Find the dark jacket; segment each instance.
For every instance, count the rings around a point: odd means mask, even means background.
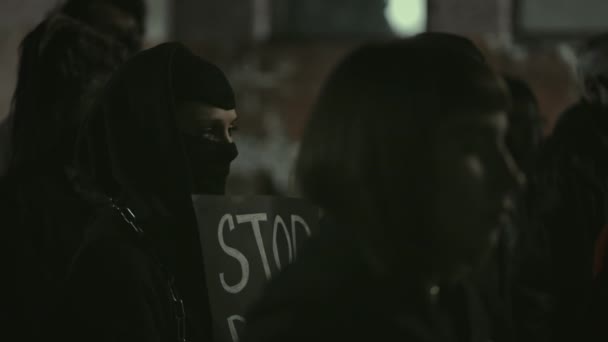
[[[348,237],[342,236],[328,228],[325,221],[318,237],[310,240],[294,264],[290,265],[281,275],[270,283],[263,296],[247,318],[247,326],[243,342],[270,341],[433,341],[487,341],[487,327],[479,300],[470,286],[463,284],[444,285],[437,296],[430,295],[428,289],[416,286],[417,281],[413,278],[411,283],[400,285],[389,280],[375,277]]]
[[[512,252],[509,243],[512,227],[505,227],[499,236],[497,245],[490,255],[488,259],[473,275],[473,283],[479,294],[485,311],[488,316],[490,334],[494,342],[505,342],[512,341],[511,296],[509,284]]]
[[[608,332],[603,327],[598,331],[593,321],[604,321],[608,314],[608,307],[598,311],[596,304],[599,299],[606,296],[597,291],[604,275],[594,275],[594,260],[595,246],[601,231],[608,221],[608,116],[603,108],[583,102],[575,105],[562,115],[553,132],[541,148],[538,161],[531,175],[525,199],[529,218],[526,226],[521,227],[520,238],[517,245],[513,285],[513,307],[518,341],[569,341],[578,340],[591,341],[608,339]]]
[[[116,219],[116,209],[102,210],[74,261],[68,281],[58,339],[109,341],[175,341],[185,336],[188,341],[207,341],[212,336],[210,311],[198,228],[192,202],[187,160],[175,119],[174,70],[177,64],[194,61],[198,58],[179,43],[166,43],[140,53],[125,64],[114,74],[104,92],[100,103],[87,119],[81,133],[77,149],[78,181],[83,193],[102,208],[117,206],[125,217],[134,214],[133,226]],[[142,231],[143,239],[135,238],[128,232],[130,227]],[[183,300],[184,316],[179,308],[170,303]],[[75,331],[70,331],[71,321],[77,321],[79,326]],[[167,290],[169,281],[173,286],[173,294]],[[183,320],[185,315],[185,329],[179,322]]]
[[[10,128],[12,124],[12,121],[9,116],[0,122],[0,178],[4,175],[8,166],[9,155],[10,147]]]
[[[0,227],[5,235],[3,249],[10,255],[8,268],[10,302],[2,306],[10,313],[9,333],[13,328],[23,341],[32,339],[56,302],[72,258],[81,242],[82,232],[87,223],[92,210],[74,190],[66,170],[72,158],[79,119],[100,87],[124,56],[122,47],[84,24],[62,15],[56,14],[49,17],[26,36],[22,43],[18,79],[9,119],[5,121],[6,129],[10,129],[11,140],[6,154],[10,156],[7,173],[0,178]]]
[[[4,235],[1,248],[10,256],[7,275],[10,296],[9,300],[15,300],[12,304],[3,306],[11,313],[11,327],[21,332],[26,340],[34,332],[49,313],[61,291],[71,261],[81,241],[83,230],[91,214],[91,208],[74,193],[66,182],[61,182],[51,175],[23,177],[30,182],[11,182],[9,178],[0,183],[0,222]]]
[[[178,341],[182,322],[178,318],[183,316],[182,309],[178,293],[174,293],[173,278],[160,261],[160,255],[149,241],[148,234],[136,230],[123,218],[118,210],[109,207],[102,210],[96,222],[87,230],[84,242],[76,257],[71,269],[64,295],[62,309],[57,318],[49,328],[56,329],[51,335],[60,336],[62,341]]]

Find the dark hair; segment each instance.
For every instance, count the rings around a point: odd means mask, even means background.
[[[527,172],[531,166],[532,160],[540,144],[542,137],[542,122],[536,97],[530,87],[522,80],[505,75],[504,79],[511,96],[511,106],[509,112],[509,128],[506,138],[506,144],[519,167]]]
[[[511,103],[512,107],[519,105],[525,106],[529,105],[538,106],[537,103],[536,98],[532,90],[527,83],[520,79],[510,76],[505,76],[503,77],[508,88],[511,96]]]
[[[77,132],[82,114],[92,102],[98,91],[114,68],[126,59],[126,52],[123,47],[116,44],[78,22],[65,17],[51,17],[40,24],[22,40],[17,82],[12,101],[11,114],[14,120],[12,139],[12,157],[9,168],[14,172],[21,172],[27,168],[32,169],[32,165],[49,168],[53,165],[65,165],[71,160]]]
[[[584,89],[586,99],[592,102],[596,102],[600,100],[600,89],[608,87],[608,75],[602,62],[608,53],[608,33],[603,33],[592,37],[582,44],[578,51],[577,55],[578,59],[577,64],[577,70],[581,87]]]
[[[134,17],[141,29],[143,30],[146,12],[145,0],[68,0],[61,9],[63,13],[82,21],[87,22],[92,13],[90,11],[91,5],[96,4],[107,4],[119,9]]]
[[[543,144],[540,150],[539,157],[530,176],[526,193],[526,209],[529,223],[521,231],[519,254],[523,258],[521,262],[530,262],[525,256],[534,256],[539,261],[551,266],[550,270],[559,272],[559,288],[574,288],[592,277],[594,244],[608,221],[608,116],[601,106],[580,102],[567,110],[559,119],[552,134]],[[562,310],[570,309],[569,305]]]
[[[502,82],[483,61],[481,55],[468,40],[453,35],[433,33],[387,43],[366,45],[348,55],[333,71],[326,82],[310,118],[302,141],[296,165],[296,179],[302,194],[345,225],[358,227],[364,230],[376,229],[374,235],[386,240],[384,246],[391,246],[391,240],[412,241],[419,244],[426,240],[431,242],[425,232],[411,226],[423,225],[428,218],[423,204],[434,189],[423,181],[431,170],[429,166],[430,160],[431,129],[440,119],[456,115],[482,115],[505,110],[508,105],[508,97]],[[405,220],[409,228],[401,229]]]
[[[540,193],[549,196],[533,201],[542,205],[538,207],[540,216],[546,217],[557,216],[566,216],[577,217],[580,225],[585,225],[582,221],[593,222],[590,226],[594,229],[600,229],[608,220],[608,117],[604,109],[600,106],[582,102],[571,107],[560,117],[552,134],[543,145],[538,163],[535,169],[535,182]]]
[[[584,54],[593,51],[597,50],[599,48],[604,48],[608,47],[608,32],[602,33],[591,37],[582,44],[582,45],[578,50],[578,54]]]

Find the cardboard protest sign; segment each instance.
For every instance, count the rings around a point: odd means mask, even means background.
[[[207,281],[216,342],[236,342],[246,323],[244,316],[255,301],[262,294],[265,284],[283,268],[295,260],[306,239],[318,231],[318,210],[300,200],[262,196],[245,197],[199,196],[193,200],[198,221]]]

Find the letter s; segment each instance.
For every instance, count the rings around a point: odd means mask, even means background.
[[[238,293],[244,289],[248,282],[250,270],[249,269],[249,263],[246,257],[241,252],[234,248],[227,246],[224,240],[223,233],[226,222],[228,223],[230,231],[234,230],[235,226],[234,221],[230,214],[226,214],[220,220],[218,228],[218,238],[220,246],[225,253],[233,257],[240,263],[242,271],[242,279],[235,285],[231,286],[226,283],[224,273],[220,273],[219,276],[222,287],[228,292],[232,294]]]

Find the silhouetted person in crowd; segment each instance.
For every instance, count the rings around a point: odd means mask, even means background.
[[[65,70],[63,75],[57,75],[55,84],[48,80],[46,84],[50,89],[38,88],[47,91],[54,91],[54,88],[61,87],[64,80],[58,76],[69,77],[82,73],[84,69],[96,67],[95,53],[100,61],[105,58],[92,43],[89,51],[87,51],[87,40],[95,41],[100,37],[121,44],[127,55],[132,55],[141,48],[144,31],[145,7],[144,0],[68,0],[61,6],[51,12],[22,42],[20,54],[20,69],[17,88],[9,115],[0,125],[0,177],[6,172],[12,155],[13,131],[15,116],[25,111],[23,102],[31,102],[23,99],[27,96],[37,96],[33,94],[22,94],[26,91],[31,92],[31,88],[25,87],[21,78],[42,77],[37,75],[43,72],[53,72],[52,70]],[[52,58],[37,51],[32,44],[39,44],[39,50],[65,51],[62,56],[57,52]],[[50,59],[34,70],[34,60]],[[75,102],[80,98],[80,89],[74,89],[73,97]],[[22,139],[28,139],[28,134]],[[16,92],[20,92],[18,98]]]
[[[508,112],[509,124],[509,128],[507,132],[506,141],[507,146],[520,170],[527,172],[530,170],[542,141],[542,121],[537,101],[533,92],[530,88],[524,81],[510,77],[504,77],[511,95],[511,107]]]
[[[5,120],[0,121],[0,177],[3,175],[7,166],[9,157],[10,134],[10,130],[11,122],[8,118],[3,119]]]
[[[179,43],[167,43],[139,53],[114,74],[91,116],[86,119],[78,144],[77,179],[81,193],[95,205],[98,214],[86,232],[83,244],[76,255],[69,274],[61,312],[55,325],[58,341],[209,341],[212,335],[209,308],[199,234],[191,196],[197,194],[223,194],[231,163],[238,153],[232,138],[236,117],[233,89],[220,69],[196,56]]]
[[[405,40],[365,46],[348,55],[334,70],[325,84],[304,134],[295,174],[302,194],[323,209],[320,234],[309,242],[296,261],[272,281],[248,318],[244,341],[487,341],[489,332],[480,300],[468,283],[469,274],[488,255],[507,209],[507,199],[518,184],[517,172],[504,143],[507,125],[508,94],[501,79],[491,71],[478,50],[467,39],[447,34],[424,34]]]
[[[516,251],[516,266],[514,278],[514,314],[518,341],[604,341],[608,339],[604,324],[608,316],[608,285],[604,266],[606,258],[605,248],[608,244],[607,218],[608,210],[608,113],[606,109],[606,83],[608,35],[603,35],[590,40],[582,50],[578,66],[584,90],[583,99],[565,112],[558,121],[553,133],[542,146],[529,178],[529,185],[525,196],[527,221],[521,232]]]
[[[608,32],[594,37],[585,42],[578,52],[577,69],[580,86],[583,94],[584,102],[600,104],[604,107],[608,106]]]
[[[62,8],[60,12],[90,26],[97,31],[113,38],[117,40],[126,46],[132,54],[140,50],[142,46],[144,31],[146,9],[145,0],[68,0]]]
[[[99,90],[116,67],[124,62],[134,49],[108,31],[102,30],[78,17],[79,10],[71,10],[69,16],[64,12],[77,1],[71,1],[59,10],[53,13],[25,37],[21,44],[17,84],[13,98],[8,129],[11,134],[11,142],[7,149],[10,154],[8,169],[0,181],[0,225],[6,234],[3,248],[11,256],[7,269],[11,296],[6,304],[12,322],[9,331],[16,331],[23,340],[38,340],[43,333],[40,326],[53,306],[64,281],[69,264],[81,241],[83,228],[93,210],[74,192],[70,178],[75,140],[83,113],[89,110]],[[111,22],[113,17],[105,16],[104,20]],[[88,1],[90,5],[101,1]]]
[[[512,334],[511,285],[512,261],[519,228],[522,224],[525,225],[525,204],[520,192],[514,198],[512,220],[503,226],[498,237],[498,242],[490,261],[475,276],[477,287],[480,292],[490,319],[493,341],[512,341]],[[525,174],[529,173],[535,160],[541,143],[542,135],[541,120],[537,102],[532,91],[524,81],[508,76],[504,78],[510,94],[511,102],[508,112],[508,127],[505,139],[506,145],[519,169]]]
[[[531,216],[529,224],[521,235],[515,282],[518,297],[514,298],[514,316],[518,323],[518,335],[520,341],[602,341],[607,339],[604,322],[607,316],[605,254],[608,196],[608,123],[605,111],[598,106],[577,105],[568,110],[559,120],[553,133],[547,140],[541,150],[538,163],[532,176],[526,198]]]

